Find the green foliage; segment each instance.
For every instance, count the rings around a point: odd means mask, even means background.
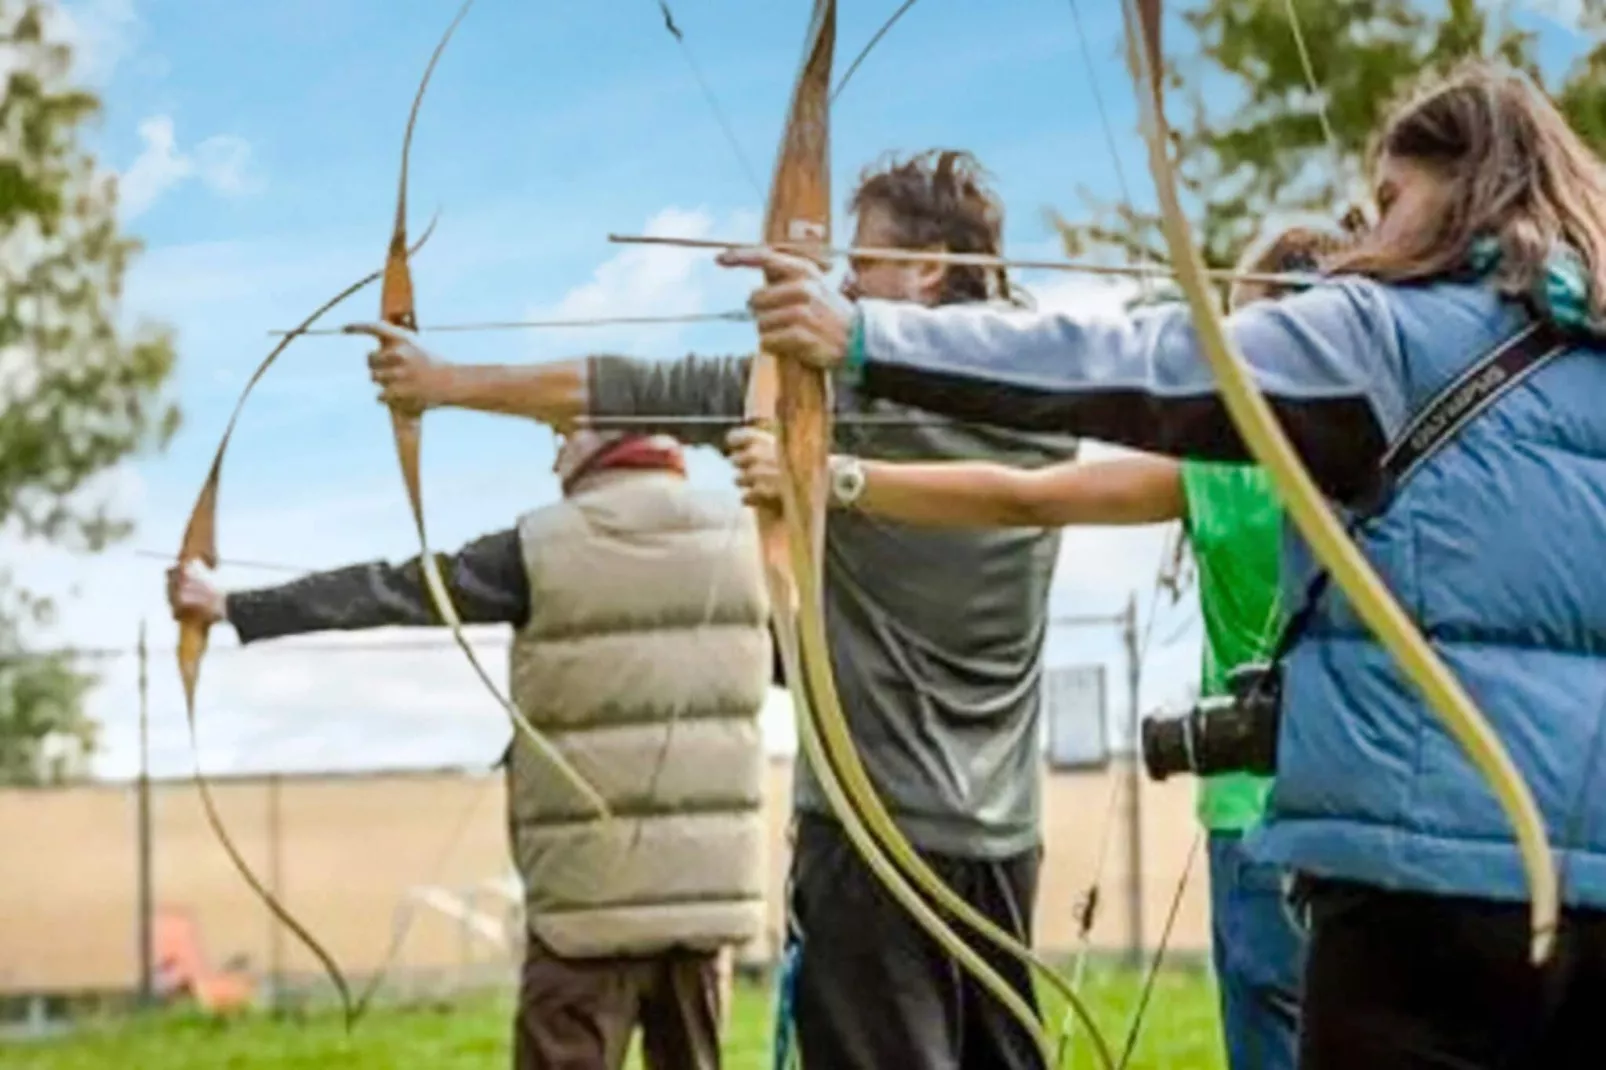
[[[131,1070],[282,1070],[336,1066],[353,1070],[398,1070],[415,1067],[443,1070],[476,1070],[509,1066],[512,1005],[507,999],[479,999],[455,1007],[374,1011],[348,1040],[336,1012],[299,1020],[252,1016],[233,1022],[217,1022],[187,1015],[164,1014],[141,1020],[124,1020],[74,1036],[5,1048],[0,1040],[0,1061],[10,1070],[79,1070],[115,1066]],[[1129,1070],[1219,1070],[1224,1066],[1215,990],[1206,973],[1170,969],[1160,976]],[[771,1065],[772,996],[766,988],[739,982],[723,1047],[724,1065],[730,1070],[767,1070]],[[1134,974],[1089,971],[1085,996],[1118,1058],[1141,981]],[[1097,1065],[1086,1043],[1078,1040],[1065,1070],[1086,1070]],[[627,1064],[628,1070],[641,1067],[638,1051]]]
[[[162,394],[176,358],[170,333],[155,327],[124,328],[118,316],[124,274],[139,244],[121,234],[117,220],[115,177],[102,173],[82,142],[84,127],[99,114],[97,97],[71,82],[71,50],[50,36],[46,7],[34,0],[0,0],[0,281],[0,532],[10,539],[40,539],[94,552],[127,532],[130,524],[114,515],[97,481],[138,450],[165,445],[177,426],[178,411]],[[33,760],[50,734],[91,744],[94,735],[82,712],[82,700],[92,681],[62,660],[19,658],[30,632],[49,620],[50,605],[16,586],[17,577],[0,570],[0,778],[27,781],[49,776]]]
[[[1368,141],[1395,100],[1425,74],[1447,71],[1460,61],[1474,55],[1496,56],[1540,78],[1535,35],[1515,28],[1502,5],[1461,0],[1292,0],[1297,19],[1289,21],[1289,0],[1195,0],[1180,13],[1190,33],[1167,40],[1167,114],[1173,129],[1173,159],[1206,261],[1213,267],[1231,268],[1268,217],[1317,215],[1333,223],[1367,196],[1363,170]],[[1164,262],[1167,257],[1155,214],[1087,199],[1088,218],[1059,227],[1071,256],[1111,252],[1134,261]],[[1599,45],[1550,89],[1581,135],[1606,154],[1606,45]],[[1583,0],[1577,29],[1596,38],[1606,25],[1606,0]],[[1299,44],[1302,38],[1309,61],[1309,77]]]

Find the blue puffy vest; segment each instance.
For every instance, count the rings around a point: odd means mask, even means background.
[[[1491,721],[1536,796],[1564,871],[1564,903],[1606,909],[1606,623],[1606,349],[1582,347],[1542,368],[1464,428],[1418,471],[1359,538],[1365,553]],[[1257,856],[1304,872],[1402,890],[1513,901],[1527,900],[1527,887],[1509,823],[1484,780],[1334,585],[1286,661],[1279,766],[1268,822],[1250,841]],[[1400,348],[1402,395],[1413,410],[1523,323],[1523,313],[1480,286],[1440,285],[1387,290]],[[1284,584],[1297,605],[1315,568],[1307,548],[1290,532]]]

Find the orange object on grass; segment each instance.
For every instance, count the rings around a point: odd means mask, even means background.
[[[163,906],[156,909],[152,922],[153,957],[155,965],[155,988],[165,999],[181,993],[188,993],[202,1009],[212,1013],[242,1009],[251,1003],[254,989],[250,979],[239,973],[213,969],[206,961],[202,948],[198,924],[192,911],[186,908]]]

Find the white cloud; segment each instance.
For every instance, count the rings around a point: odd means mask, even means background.
[[[258,185],[249,168],[252,152],[251,146],[245,139],[231,135],[214,135],[203,140],[194,150],[193,157],[196,174],[208,189],[225,196],[240,196],[256,191]]]
[[[141,153],[123,173],[118,184],[123,217],[130,220],[142,214],[167,190],[193,173],[193,161],[177,150],[172,118],[165,116],[152,116],[139,125],[139,134],[144,147]]]
[[[530,309],[529,319],[569,319],[690,315],[741,309],[752,280],[744,274],[717,267],[711,250],[649,245],[627,245],[593,272],[591,279],[569,291],[556,302]],[[735,212],[719,220],[705,210],[670,207],[654,215],[643,227],[644,235],[694,238],[726,238],[757,233],[759,223],[751,213]],[[602,328],[588,334],[588,341],[618,352],[637,353],[648,347],[656,354],[675,344],[678,332],[661,326]],[[568,344],[551,334],[535,336],[537,347]]]
[[[142,34],[143,27],[131,0],[80,0],[58,4],[48,10],[53,23],[49,28],[50,33],[70,44],[74,55],[75,74],[92,85],[102,86],[110,82],[118,67],[135,52]]]
[[[178,146],[173,118],[166,115],[154,115],[143,120],[137,128],[144,148],[119,179],[120,204],[124,221],[131,221],[145,212],[166,193],[187,180],[197,179],[210,191],[225,197],[239,196],[255,191],[259,185],[250,173],[251,146],[245,140],[231,135],[216,135],[206,138],[187,153]]]

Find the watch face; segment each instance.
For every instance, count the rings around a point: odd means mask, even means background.
[[[849,462],[838,467],[833,474],[833,493],[840,504],[851,504],[859,497],[864,485],[863,470],[856,464]]]

